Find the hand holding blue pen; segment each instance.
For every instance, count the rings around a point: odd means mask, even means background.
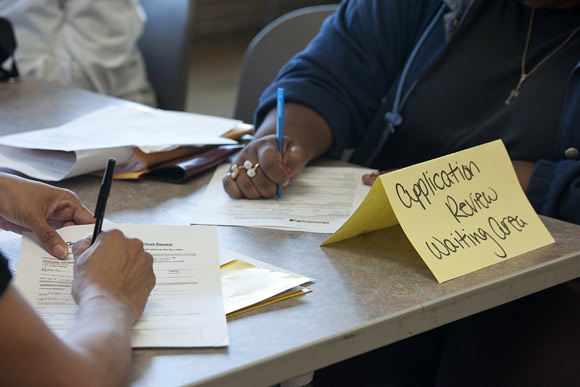
[[[263,119],[255,133],[254,137],[240,152],[232,161],[222,180],[224,191],[232,198],[239,198],[256,199],[277,197],[280,201],[283,188],[289,185],[304,169],[310,160],[323,154],[326,149],[331,146],[331,132],[325,120],[317,113],[297,103],[291,103],[285,100],[285,89],[279,88],[276,97],[277,105],[271,108]],[[314,125],[309,124],[310,119],[314,119]],[[319,137],[317,132],[319,128],[322,133]]]
[[[284,105],[285,101],[284,88],[277,88],[277,114],[276,137],[279,150],[282,160],[284,156],[283,151],[284,129]],[[279,199],[281,198],[282,186],[278,184],[277,191],[277,198]]]

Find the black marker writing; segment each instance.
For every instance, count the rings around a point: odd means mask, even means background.
[[[449,237],[443,238],[433,236],[425,243],[428,249],[435,258],[440,260],[457,252],[477,247],[481,245],[485,242],[493,242],[495,246],[493,253],[500,258],[507,258],[507,253],[500,241],[506,240],[512,234],[521,232],[529,224],[518,216],[514,216],[508,215],[499,220],[491,216],[488,219],[489,231],[480,226],[476,231],[467,232],[463,229],[451,232]]]
[[[451,214],[458,223],[461,223],[460,218],[465,218],[473,216],[483,209],[488,209],[492,203],[498,200],[498,193],[492,188],[490,186],[488,191],[477,192],[469,194],[468,198],[462,200],[458,203],[456,199],[448,195],[445,205]]]
[[[432,240],[425,242],[426,246],[434,257],[440,260],[444,257],[449,256],[457,251],[479,246],[484,242],[489,241],[494,242],[497,247],[497,249],[493,251],[495,255],[501,258],[507,257],[507,253],[499,242],[492,235],[482,228],[480,226],[475,232],[466,233],[463,228],[461,232],[457,230],[450,234],[450,238],[444,238],[442,239],[432,236]]]
[[[420,178],[408,189],[400,183],[396,183],[395,188],[399,200],[406,208],[411,208],[415,202],[425,209],[427,204],[431,204],[430,196],[435,196],[437,191],[441,191],[451,187],[456,184],[466,181],[471,181],[477,172],[481,171],[473,160],[468,163],[459,165],[456,161],[455,166],[448,162],[448,168],[440,171],[432,175],[427,171],[423,172]]]

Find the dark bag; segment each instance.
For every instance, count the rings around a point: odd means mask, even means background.
[[[19,78],[19,74],[14,56],[14,53],[17,46],[13,30],[12,25],[7,19],[0,18],[0,81],[14,81]]]
[[[196,175],[201,173],[215,166],[241,150],[245,146],[242,144],[233,144],[231,145],[224,145],[207,149],[194,154],[166,162],[151,168],[149,172],[143,174],[143,177],[173,183],[181,183]]]

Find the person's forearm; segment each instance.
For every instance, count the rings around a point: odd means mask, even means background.
[[[113,386],[126,384],[129,372],[131,355],[130,336],[130,330],[133,323],[134,311],[130,310],[127,306],[111,297],[97,296],[85,302],[80,306],[78,316],[75,324],[64,340],[72,350],[76,352],[83,361],[78,369],[70,372],[83,373],[88,372],[92,379],[89,383],[96,386],[107,385]]]
[[[308,157],[309,162],[322,155],[331,147],[333,135],[330,128],[324,118],[313,110],[303,105],[295,103],[286,103],[284,111],[284,135],[291,138],[302,146]],[[270,134],[276,134],[276,125],[277,117],[276,110],[274,107],[266,116],[262,124],[258,129],[255,136],[257,138]]]
[[[102,386],[123,386],[127,384],[130,364],[130,342],[129,331],[135,312],[116,299],[104,298],[91,300],[80,308],[77,322],[64,339],[59,339],[44,323],[13,286],[9,285],[0,298],[0,344],[0,372],[2,384],[9,385]]]

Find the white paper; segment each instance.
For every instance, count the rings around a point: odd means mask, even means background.
[[[216,347],[229,345],[220,280],[217,229],[213,227],[133,225],[115,224],[125,235],[141,239],[145,245],[145,249],[154,256],[154,269],[157,279],[156,285],[149,298],[143,314],[132,330],[132,347]],[[56,259],[44,251],[33,238],[32,233],[23,236],[15,285],[48,325],[57,335],[62,336],[72,327],[78,308],[71,295],[74,262],[71,254],[64,260]],[[92,232],[93,225],[66,227],[57,231],[70,244]]]
[[[152,147],[183,145],[192,145],[197,146],[215,144],[231,144],[236,142],[221,136],[237,126],[240,121],[218,117],[181,112],[159,110],[142,106],[134,107],[112,105],[78,118],[58,127],[32,131],[0,137],[0,145],[29,149],[35,149],[67,151],[114,148],[132,146]]]
[[[117,159],[116,173],[125,173],[138,171],[145,168],[146,164],[136,156],[133,148],[137,147],[146,153],[152,153],[171,150],[186,145],[200,146],[218,144],[235,144],[236,141],[220,136],[241,125],[242,121],[191,113],[160,110],[138,105],[134,107],[113,105],[80,117],[61,126],[15,134],[0,137],[0,168],[5,168],[22,173],[30,177],[47,181],[58,181],[68,178],[102,170],[110,157]]]
[[[0,166],[17,171],[34,178],[49,181],[59,181],[71,177],[93,172],[104,168],[109,158],[115,158],[117,162],[116,172],[120,173],[140,170],[147,166],[137,158],[132,148],[128,147],[93,150],[81,150],[73,152],[63,151],[54,151],[17,148],[0,145]]]
[[[192,224],[226,225],[268,228],[323,233],[333,233],[346,221],[366,196],[371,187],[362,184],[362,175],[374,170],[354,167],[308,167],[282,191],[281,199],[261,199],[257,200],[241,199],[231,199],[223,189],[222,179],[230,165],[222,164],[217,168],[192,220]]]
[[[248,263],[254,266],[270,270],[299,276],[303,276],[303,275],[296,273],[274,265],[248,256],[226,248],[220,247],[219,250],[220,258],[219,256],[219,261],[220,267],[235,260],[240,260]],[[309,281],[304,281],[307,282],[314,281],[314,278],[308,278]]]
[[[244,255],[228,249],[220,248],[220,266],[238,260],[256,267],[251,270],[236,271],[225,274],[224,270],[227,270],[227,266],[222,268],[222,291],[224,299],[225,313],[229,314],[262,302],[267,300],[276,299],[294,292],[301,291],[306,293],[311,290],[298,286],[313,281],[313,279],[281,268],[270,264]]]
[[[21,239],[21,235],[8,231],[0,230],[0,251],[6,259],[10,270],[13,274],[16,273],[18,261],[18,257],[20,249]]]

